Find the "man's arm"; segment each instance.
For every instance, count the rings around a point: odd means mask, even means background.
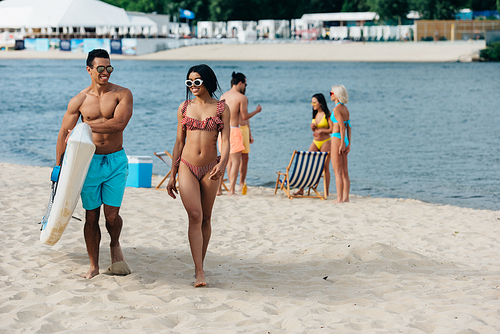
[[[85,94],[80,93],[76,96],[72,98],[68,104],[67,112],[64,114],[60,130],[58,136],[56,147],[56,165],[60,166],[62,163],[62,158],[65,151],[67,138],[72,129],[77,125],[78,119],[80,115],[79,109],[83,102],[85,98]]]
[[[112,118],[103,120],[100,122],[94,122],[88,123],[91,127],[93,133],[104,134],[111,134],[116,133],[123,132],[132,116],[133,108],[133,98],[132,94],[130,90],[122,87],[119,97],[119,101],[115,108],[115,110]]]
[[[241,116],[244,120],[248,120],[255,115],[261,111],[262,109],[260,105],[258,105],[254,112],[248,113],[248,98],[245,96],[244,95],[240,104],[240,108]]]

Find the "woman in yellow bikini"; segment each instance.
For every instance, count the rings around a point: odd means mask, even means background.
[[[328,108],[326,100],[323,94],[319,93],[312,96],[311,102],[312,108],[312,116],[311,129],[313,132],[313,141],[309,148],[309,151],[313,151],[330,152],[331,146],[331,132],[333,128],[333,124],[330,118],[330,112]],[[330,156],[325,165],[325,181],[326,189],[325,189],[327,196],[329,193],[330,173],[329,166]],[[304,188],[300,188],[294,195],[303,195]]]

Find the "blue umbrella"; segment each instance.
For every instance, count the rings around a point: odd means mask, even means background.
[[[180,18],[193,19],[195,18],[195,14],[192,12],[186,9],[180,9]]]

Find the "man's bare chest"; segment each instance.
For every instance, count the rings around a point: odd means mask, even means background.
[[[108,119],[113,118],[114,113],[117,105],[118,105],[118,99],[113,96],[98,97],[88,96],[85,100],[80,107],[80,112],[82,116],[85,120],[94,120],[103,118]]]

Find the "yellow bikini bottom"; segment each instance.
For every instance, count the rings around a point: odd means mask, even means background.
[[[331,137],[324,140],[320,141],[313,140],[313,143],[317,146],[318,150],[320,150],[323,144],[328,141],[331,140]]]

